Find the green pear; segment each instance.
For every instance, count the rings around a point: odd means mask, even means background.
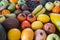
[[[60,14],[52,13],[51,12],[50,16],[52,23],[54,23],[59,31],[60,31]]]

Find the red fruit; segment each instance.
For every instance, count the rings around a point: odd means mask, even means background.
[[[36,16],[32,14],[28,14],[27,19],[29,22],[34,22],[36,20]]]
[[[55,25],[54,25],[51,23],[48,23],[44,24],[44,25],[43,29],[48,33],[55,33],[56,29],[55,30]]]
[[[19,21],[23,21],[26,20],[26,15],[21,13],[21,14],[18,15],[17,18]]]
[[[29,23],[26,19],[25,21],[23,21],[21,25],[22,29],[27,28],[31,27],[30,26],[30,21]]]

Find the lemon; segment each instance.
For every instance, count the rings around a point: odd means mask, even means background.
[[[50,21],[50,17],[48,15],[44,14],[40,14],[37,18],[37,20],[42,22],[45,23]]]
[[[31,28],[34,30],[41,29],[43,27],[43,23],[39,21],[36,21],[31,24]]]

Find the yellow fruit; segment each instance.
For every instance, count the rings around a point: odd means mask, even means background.
[[[36,21],[32,23],[31,26],[33,30],[41,29],[43,27],[43,23],[39,21]]]
[[[37,18],[37,20],[42,22],[45,23],[50,21],[50,19],[48,15],[44,14],[40,14]]]
[[[9,0],[10,2],[16,4],[18,1],[19,0]]]
[[[33,40],[34,36],[34,33],[32,29],[28,28],[27,28],[23,30],[21,36],[21,40]]]
[[[19,29],[14,28],[14,29],[9,30],[8,35],[8,39],[11,40],[19,40],[21,35],[21,33]]]

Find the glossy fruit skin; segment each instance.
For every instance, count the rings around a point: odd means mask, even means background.
[[[19,21],[23,21],[26,20],[26,15],[21,13],[21,14],[18,15],[17,18]]]
[[[7,31],[12,28],[18,28],[19,24],[18,20],[15,18],[8,18],[2,23],[5,28]]]
[[[59,13],[60,11],[60,6],[55,6],[52,10],[52,12],[57,13]]]
[[[10,2],[16,4],[18,1],[19,0],[9,0]]]
[[[22,7],[20,5],[16,4],[16,9],[20,9]]]
[[[10,11],[6,9],[4,10],[2,10],[2,15],[10,14]]]
[[[59,36],[56,34],[50,34],[49,36],[48,34],[47,40],[53,40],[51,39],[60,40]]]
[[[0,24],[0,40],[6,40],[6,32],[3,26]]]
[[[31,24],[31,28],[34,30],[41,29],[43,27],[43,23],[39,21],[36,21]]]
[[[8,10],[13,11],[15,10],[15,4],[11,4],[8,6]]]
[[[32,29],[28,28],[27,28],[23,30],[21,36],[21,40],[33,40],[34,36],[34,33]]]
[[[29,22],[33,22],[36,21],[36,16],[32,14],[28,14],[27,19]]]
[[[19,29],[13,28],[14,29],[10,29],[8,32],[8,39],[11,40],[19,40],[21,36],[21,31]]]
[[[35,31],[35,40],[46,40],[47,35],[45,31],[41,29],[39,29]]]
[[[1,15],[0,16],[0,23],[3,23],[5,20],[6,19],[5,16]]]
[[[51,11],[53,9],[54,5],[52,2],[47,2],[45,5],[45,9],[46,7],[47,11]]]
[[[54,4],[56,6],[60,6],[60,1],[55,1]]]
[[[43,5],[45,5],[47,1],[45,0],[40,0],[40,4]]]
[[[37,20],[42,22],[45,23],[50,21],[50,17],[48,15],[44,14],[40,14],[37,18]]]
[[[26,20],[22,22],[21,25],[22,29],[26,28],[30,28],[30,22]]]
[[[55,33],[56,30],[55,25],[54,25],[51,23],[47,23],[43,25],[45,26],[43,28],[46,32],[52,34],[50,33]]]

